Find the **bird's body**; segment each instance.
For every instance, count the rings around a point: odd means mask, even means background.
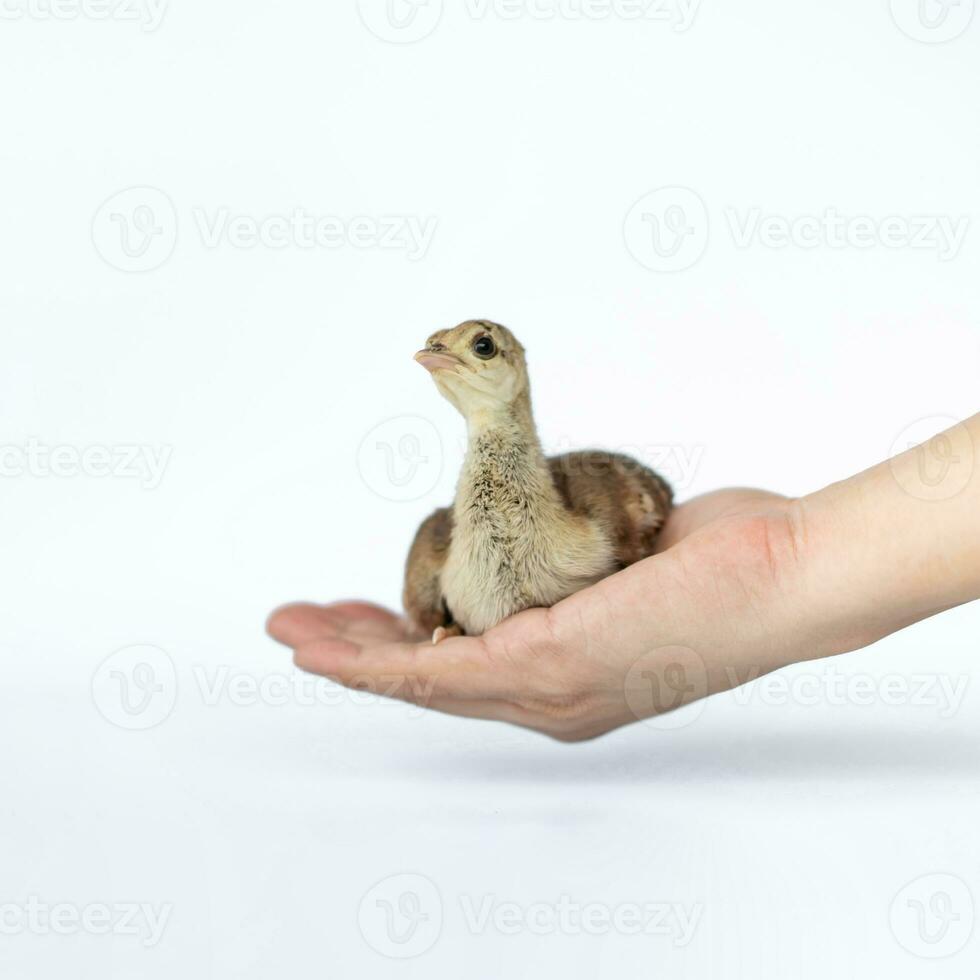
[[[404,597],[406,610],[417,627],[439,639],[447,630],[479,635],[514,613],[534,606],[549,606],[652,553],[658,532],[671,508],[671,492],[664,480],[629,457],[595,450],[544,458],[533,421],[523,350],[506,328],[484,321],[471,321],[433,336],[418,357],[432,371],[442,392],[466,415],[469,431],[468,449],[452,507],[438,510],[420,526],[408,558]],[[465,357],[481,340],[488,356]],[[480,362],[497,361],[492,375]]]

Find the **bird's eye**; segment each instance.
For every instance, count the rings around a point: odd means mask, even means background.
[[[475,341],[472,346],[473,352],[482,359],[491,359],[496,355],[497,351],[496,345],[492,338],[488,336],[482,336]]]

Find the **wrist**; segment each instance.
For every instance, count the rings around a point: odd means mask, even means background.
[[[816,640],[802,659],[814,659],[841,654],[868,646],[897,629],[890,601],[886,601],[889,588],[882,589],[875,542],[871,538],[857,502],[850,499],[843,485],[835,485],[802,498],[796,503],[800,537],[803,541],[799,591],[807,609],[800,614],[809,625],[807,630]]]

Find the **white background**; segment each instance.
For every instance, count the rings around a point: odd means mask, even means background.
[[[263,636],[266,612],[286,600],[362,596],[397,605],[404,553],[420,519],[452,496],[463,424],[410,357],[431,331],[474,316],[509,324],[527,346],[542,439],[557,450],[600,444],[697,461],[679,497],[741,482],[802,494],[855,471],[977,409],[980,229],[971,226],[955,258],[929,248],[738,245],[729,218],[824,216],[974,219],[980,211],[980,20],[960,21],[972,0],[948,13],[959,34],[943,43],[917,22],[915,3],[726,4],[704,0],[691,23],[626,18],[631,5],[565,3],[554,17],[479,15],[481,5],[421,6],[407,30],[433,29],[415,44],[400,44],[380,1],[270,4],[245,0],[172,1],[156,29],[120,17],[60,19],[10,0],[0,26],[2,225],[2,505],[0,905],[145,903],[173,907],[161,942],[145,949],[139,937],[19,929],[10,909],[0,941],[0,973],[13,978],[300,977],[977,978],[980,945],[968,900],[925,875],[951,875],[980,901],[978,606],[956,610],[845,659],[788,670],[787,675],[919,676],[969,685],[957,710],[904,698],[779,698],[758,687],[714,698],[666,732],[644,724],[571,748],[504,726],[456,720],[323,688],[333,704],[230,693],[230,678],[293,678],[288,654]],[[435,236],[422,258],[397,248],[210,245],[198,225],[226,208],[231,215],[436,220]],[[465,908],[498,903],[671,904],[700,911],[694,939],[680,947],[668,936],[468,928]],[[697,261],[684,270],[654,271],[626,217],[639,199],[663,186],[693,190],[705,212],[689,214]],[[158,487],[135,475],[56,474],[25,458],[29,439],[41,446],[170,454]],[[121,250],[121,223],[140,201],[104,202],[131,186],[157,189],[149,271]],[[417,959],[394,959],[374,898],[396,902],[403,892],[421,901]],[[161,723],[122,711],[119,675],[156,662]],[[909,905],[947,889],[958,917],[938,945],[925,942]],[[407,433],[425,458],[386,483],[383,453],[403,467]]]

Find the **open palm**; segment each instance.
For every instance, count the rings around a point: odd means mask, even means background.
[[[269,635],[293,649],[295,662],[303,670],[330,677],[347,686],[372,690],[457,715],[516,723],[566,741],[586,739],[732,685],[792,661],[789,624],[795,621],[782,580],[799,558],[794,502],[765,491],[734,489],[707,494],[675,509],[661,535],[660,552],[546,609],[530,609],[504,621],[482,636],[447,639],[435,647],[427,638],[411,635],[406,618],[367,602],[291,605],[276,610],[268,620]]]

